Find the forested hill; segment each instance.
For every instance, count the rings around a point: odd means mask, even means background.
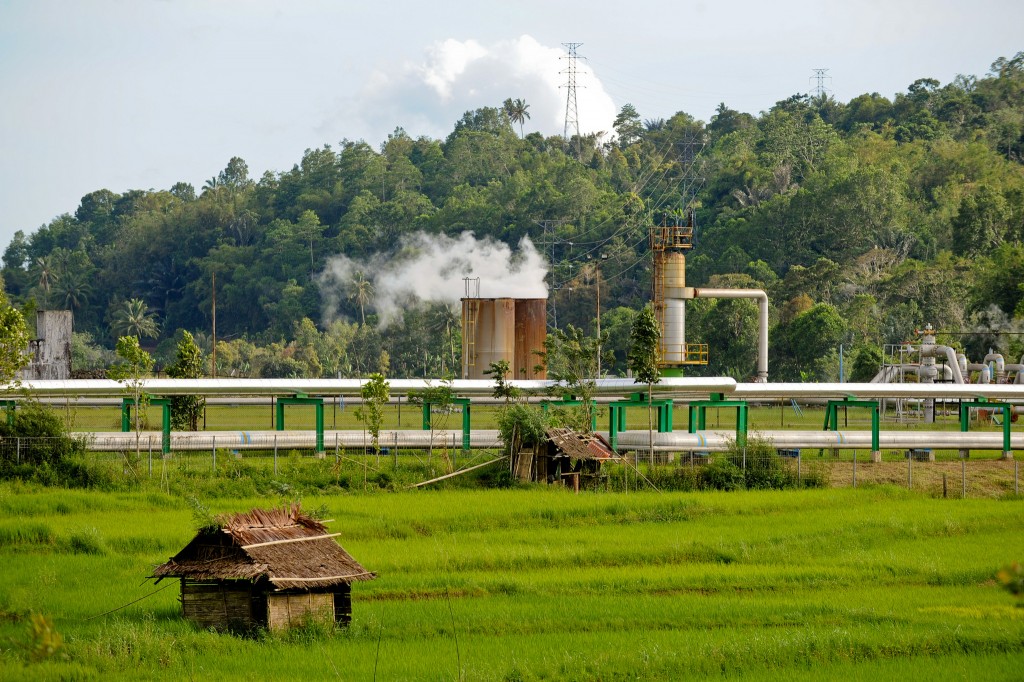
[[[921,78],[891,100],[874,92],[845,102],[797,95],[756,116],[720,106],[707,124],[681,112],[668,119],[646,119],[629,104],[621,108],[610,143],[593,136],[570,140],[520,132],[529,127],[528,102],[511,100],[464,114],[446,139],[412,138],[399,128],[378,148],[359,140],[306,151],[293,169],[251,178],[244,159],[234,158],[199,190],[183,182],[163,191],[92,192],[74,209],[27,236],[20,231],[3,253],[3,282],[9,297],[23,309],[66,307],[74,310],[76,334],[76,364],[95,364],[119,334],[136,333],[163,353],[179,329],[191,330],[208,347],[215,275],[219,373],[262,375],[364,373],[384,365],[391,376],[437,375],[456,364],[459,316],[443,306],[406,307],[394,334],[379,328],[371,273],[357,269],[331,292],[322,291],[319,276],[337,254],[361,260],[397,251],[413,233],[457,235],[466,230],[516,246],[527,235],[552,264],[551,320],[592,328],[599,276],[602,322],[620,370],[632,315],[649,300],[648,226],[693,206],[698,238],[688,261],[689,285],[763,286],[772,300],[772,379],[835,378],[838,345],[867,349],[906,339],[925,322],[944,332],[985,332],[945,337],[978,358],[991,347],[1019,357],[1023,336],[991,334],[1023,323],[1024,304],[1024,52],[997,60],[985,77],[959,77],[949,85]],[[710,344],[711,364],[705,371],[748,378],[754,367],[755,312],[749,301],[695,301],[688,309],[688,340]],[[338,317],[324,313],[327,298],[338,305]]]

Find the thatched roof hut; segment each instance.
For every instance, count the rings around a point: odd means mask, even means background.
[[[519,453],[514,465],[515,474],[520,480],[531,481],[564,482],[578,490],[582,480],[598,483],[606,478],[601,473],[601,462],[619,458],[606,439],[598,433],[581,433],[565,427],[547,429],[545,442],[533,450]]]
[[[301,513],[298,504],[289,509],[255,510],[226,517],[219,526],[204,529],[179,553],[153,571],[156,579],[176,577],[181,579],[181,598],[184,616],[202,626],[220,629],[283,628],[299,623],[312,616],[331,617],[337,622],[346,623],[351,619],[351,583],[375,578],[336,542],[337,533],[329,533],[322,523]]]

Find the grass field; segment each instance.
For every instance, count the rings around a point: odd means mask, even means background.
[[[570,494],[562,489],[450,490],[306,497],[305,508],[325,507],[345,547],[380,578],[354,586],[354,624],[336,634],[314,626],[282,636],[242,638],[197,630],[179,618],[176,584],[124,609],[100,615],[161,588],[143,580],[152,568],[180,549],[195,533],[189,501],[155,492],[99,493],[0,484],[0,679],[464,679],[468,680],[667,679],[706,676],[746,679],[1020,679],[1024,664],[1024,609],[993,580],[997,569],[1024,558],[1024,509],[1020,498],[943,500],[893,487],[767,492]],[[212,497],[204,501],[214,513],[278,504],[284,499]],[[64,640],[49,657],[44,634],[31,635],[32,614],[43,614]]]

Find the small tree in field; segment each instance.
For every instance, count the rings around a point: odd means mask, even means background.
[[[648,304],[637,316],[632,327],[630,338],[630,348],[628,356],[628,365],[633,374],[635,382],[647,384],[649,435],[649,457],[653,464],[653,429],[652,400],[653,384],[660,382],[660,372],[658,366],[658,350],[660,339],[660,329],[652,309]]]
[[[594,412],[593,400],[596,394],[596,381],[599,351],[608,334],[597,337],[586,336],[583,330],[569,324],[565,330],[557,329],[548,334],[544,342],[543,362],[547,368],[548,377],[563,384],[558,390],[566,391],[580,400],[582,404],[578,410],[574,410],[571,427],[582,433],[589,433],[593,430]]]
[[[388,402],[390,395],[390,386],[383,374],[375,373],[370,375],[369,380],[361,386],[362,406],[356,410],[356,418],[363,422],[370,435],[375,454],[379,460],[380,450],[379,438],[383,419],[383,408]]]
[[[147,397],[144,391],[145,379],[153,369],[153,359],[145,350],[140,347],[138,338],[134,336],[123,336],[117,341],[116,354],[123,361],[110,369],[109,376],[125,386],[126,392],[135,402],[134,421],[136,457],[140,457],[140,441],[142,425],[142,416],[145,412],[148,402]]]
[[[182,378],[189,379],[202,378],[204,371],[204,360],[202,352],[189,331],[182,331],[182,337],[178,342],[175,362],[166,368],[167,375],[172,378]],[[198,422],[205,406],[205,399],[197,396],[184,395],[171,397],[171,427],[175,430],[185,430],[194,431],[198,430]]]

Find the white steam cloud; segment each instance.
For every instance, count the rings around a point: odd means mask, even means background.
[[[523,98],[529,105],[530,119],[525,122],[524,132],[538,131],[545,135],[563,134],[566,105],[565,48],[543,45],[531,36],[523,35],[516,39],[484,43],[471,39],[462,41],[450,39],[430,45],[419,60],[375,71],[369,78],[363,90],[343,103],[330,120],[358,123],[358,128],[372,132],[375,139],[382,139],[397,126],[402,126],[414,137],[424,134],[443,139],[464,112],[487,106],[500,107],[506,98]],[[589,64],[581,59],[577,64],[577,113],[581,133],[610,132],[618,109]]]
[[[367,309],[377,312],[381,325],[385,326],[401,318],[402,310],[419,302],[442,303],[455,307],[466,294],[466,277],[481,279],[479,295],[483,297],[547,298],[547,263],[528,238],[521,240],[517,253],[504,243],[491,239],[477,239],[472,232],[465,232],[456,237],[418,232],[407,238],[397,254],[379,254],[362,263],[342,255],[331,259],[317,279],[325,305],[324,320],[339,318],[342,304],[347,302],[351,308],[355,281],[361,276],[372,283],[373,291]]]

